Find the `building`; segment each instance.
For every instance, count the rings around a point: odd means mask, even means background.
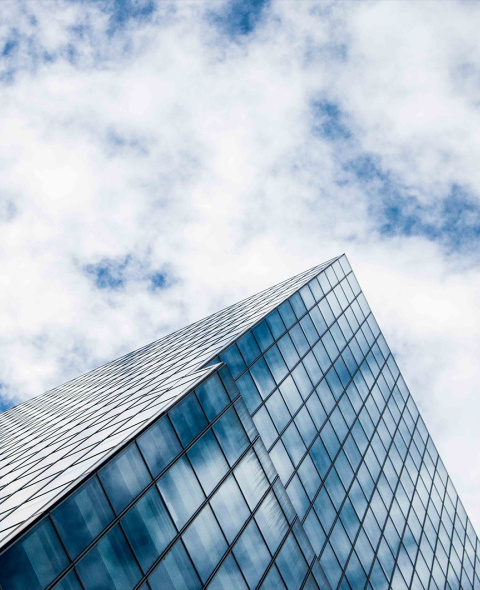
[[[2,590],[254,590],[380,589],[447,590],[480,588],[480,568],[478,539],[345,256],[329,261],[7,411],[0,415],[0,586]]]

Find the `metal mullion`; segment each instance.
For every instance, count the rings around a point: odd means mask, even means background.
[[[438,530],[436,531],[435,546],[433,550],[434,557],[432,563],[431,575],[430,577],[428,590],[430,589],[431,585],[431,580],[433,577],[433,569],[435,564],[435,560],[437,560],[441,570],[441,566],[439,560],[437,559],[436,552],[439,540],[439,531],[442,524],[442,514],[446,509],[444,503],[447,492],[448,474],[447,476],[447,483],[445,483],[444,489],[442,497],[442,509],[439,515],[439,521]],[[437,455],[436,472],[437,470],[437,466],[441,456]],[[445,578],[444,589],[447,582],[446,575],[447,575],[445,571]],[[436,586],[436,580],[435,583]]]
[[[404,412],[406,407],[406,402],[399,418],[398,424],[396,424],[395,432],[393,436],[391,436],[391,441],[388,449],[386,452],[386,456],[384,461],[381,467],[380,473],[377,480],[374,483],[374,489],[371,495],[370,499],[367,503],[367,508],[363,517],[361,520],[359,518],[360,525],[359,530],[356,535],[354,540],[352,543],[352,547],[344,569],[343,570],[342,576],[344,575],[352,554],[354,551],[354,546],[357,539],[361,530],[363,530],[363,523],[365,519],[366,514],[371,505],[371,499],[374,493],[378,487],[378,482],[383,471],[383,467],[389,457],[389,451],[394,443],[394,439],[395,435],[399,429],[399,424]],[[354,477],[350,485],[349,490],[350,490],[355,480],[357,474],[361,466],[370,447],[374,450],[373,446],[370,441],[373,440],[374,433],[378,431],[376,426],[374,432],[371,439],[368,443],[367,448],[363,454],[361,454],[362,459],[356,471],[354,471]],[[376,557],[378,553],[378,548],[380,544],[381,538],[383,537],[383,533],[385,526],[380,529],[381,533],[380,539],[377,546],[373,551],[374,555],[370,571],[373,567],[374,562]],[[337,513],[337,515],[332,524],[331,531],[340,517],[340,513],[346,500],[348,497],[348,489],[347,493],[344,501],[343,501],[341,506]],[[396,385],[401,374],[399,372],[399,377],[395,380],[395,384],[389,396],[388,401],[393,396],[393,390]],[[395,490],[396,490],[400,481],[400,477],[402,472],[405,467],[405,463],[403,462],[402,470],[401,471],[399,476],[398,474],[398,479]],[[380,418],[378,422],[379,423],[387,407],[388,402],[387,401],[383,410],[381,414],[380,413]],[[370,572],[366,574],[367,580],[366,584],[369,582]],[[395,492],[393,492],[392,504],[395,497]],[[390,511],[387,509],[387,520]],[[361,408],[365,407],[365,401]],[[413,439],[413,435],[410,442],[410,445]],[[382,367],[386,365],[386,360]],[[364,463],[368,471],[368,466]],[[341,451],[343,448],[341,446]],[[329,471],[332,469],[330,467]],[[362,411],[360,410],[359,414]],[[381,370],[379,374],[381,374]],[[375,455],[376,458],[376,452]],[[332,464],[333,467],[333,461]],[[362,567],[363,570],[363,564]],[[372,388],[373,390],[373,385]],[[407,452],[408,454],[408,449]],[[362,491],[363,493],[363,488]]]
[[[352,431],[353,425],[358,418],[364,407],[366,407],[366,402],[371,394],[371,391],[377,382],[378,378],[386,364],[386,359],[378,375],[375,379],[371,389],[370,388],[369,393],[366,397],[364,402],[363,400],[361,408],[357,414],[354,422],[352,426],[348,427],[348,433],[344,440],[345,440]],[[327,414],[327,418],[322,426],[322,428],[339,405],[340,401],[344,395],[347,395],[346,390],[350,384],[355,380],[353,376],[348,383],[347,387],[344,388],[344,392],[342,394],[336,402],[331,412]],[[324,480],[325,481],[329,474],[338,455],[343,448],[343,444],[340,444],[340,448],[332,461],[332,463],[328,470]],[[299,463],[300,464],[304,459],[309,452],[316,440],[319,436],[319,431],[317,431],[317,435],[307,448],[307,452],[304,455]],[[288,485],[294,476],[299,470],[295,467],[293,473],[289,479],[287,485]],[[362,455],[362,461],[364,457],[370,446],[370,441],[369,439],[367,448],[364,454]],[[393,390],[399,378],[397,378],[388,399],[393,395]],[[282,431],[282,435],[292,422],[293,418],[286,427]],[[318,491],[314,496],[314,500],[312,500],[311,505],[313,504],[315,500],[318,495]],[[301,407],[295,414],[296,417],[303,406],[307,403],[306,402]],[[314,389],[307,398],[307,401],[315,391]],[[382,417],[384,412],[385,408],[379,416]],[[360,371],[360,366],[358,366],[357,373],[359,369]],[[374,433],[375,433],[377,429],[375,426]],[[385,407],[387,407],[387,402],[385,402]],[[397,430],[398,425],[395,429]],[[370,347],[369,351],[372,349]],[[402,412],[401,416],[403,414],[403,410]],[[368,407],[367,410],[368,413]],[[323,381],[323,376],[322,379]],[[341,413],[341,408],[340,411]],[[372,437],[373,439],[373,434]],[[393,441],[393,436],[392,439]]]
[[[402,473],[406,468],[405,461],[404,459],[402,469],[398,478],[391,503],[387,512],[387,518],[385,523],[381,530],[381,537],[377,547],[374,551],[374,562],[377,557],[381,539],[384,538],[384,534],[386,523],[390,514],[391,508],[395,499],[395,495],[399,485],[401,484],[400,478]],[[416,480],[414,484],[414,492],[412,497],[412,501],[410,501],[408,511],[405,517],[405,523],[401,535],[399,535],[400,539],[400,546],[402,545],[406,529],[408,525],[408,518],[413,507],[413,499],[416,489],[416,484],[420,475],[420,470],[418,470]],[[401,546],[399,548],[397,554],[394,558],[394,567],[392,571],[392,579],[396,568]],[[418,554],[420,546],[418,542],[417,548],[418,546],[413,567],[415,572],[415,565],[418,558]],[[407,450],[407,456],[413,441],[413,433],[412,435]],[[373,562],[367,578],[370,578],[373,568],[374,563]],[[422,464],[426,449],[426,445],[425,445],[422,456]],[[420,414],[418,415],[415,424],[414,432],[418,422]],[[427,513],[427,508],[425,508],[425,520]],[[385,463],[388,458],[388,451],[386,456]],[[405,402],[404,411],[407,406]],[[394,444],[393,437],[391,444]],[[413,579],[413,573],[412,575],[412,581]]]

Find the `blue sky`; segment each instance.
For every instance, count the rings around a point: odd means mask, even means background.
[[[480,8],[478,3],[445,0],[441,2],[378,1],[338,2],[215,1],[207,2],[136,0],[34,2],[3,0],[0,30],[0,285],[0,408],[8,407],[341,252],[346,252],[474,521],[480,526],[476,492],[480,487],[478,416],[480,297],[479,239],[480,231]]]

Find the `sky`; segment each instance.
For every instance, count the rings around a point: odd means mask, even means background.
[[[480,532],[479,384],[480,270],[480,3],[467,1],[265,1],[111,0],[105,1],[1,0],[0,33],[0,411],[18,403],[284,279],[345,251],[475,527]]]

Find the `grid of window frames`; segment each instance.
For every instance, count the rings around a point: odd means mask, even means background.
[[[477,538],[402,377],[346,259],[342,257],[221,354],[219,358],[229,366],[264,443],[285,487],[332,588],[381,590],[387,588],[421,590],[480,588]]]
[[[171,590],[254,590],[318,590],[325,578],[310,544],[228,369],[224,367],[195,389],[58,505],[0,557],[0,583],[2,590]]]
[[[5,412],[0,413],[0,546],[18,534],[19,529],[48,506],[51,501],[119,445],[128,440],[161,409],[167,409],[179,394],[191,389],[200,377],[197,369],[262,318],[332,262],[328,261],[160,339]]]

